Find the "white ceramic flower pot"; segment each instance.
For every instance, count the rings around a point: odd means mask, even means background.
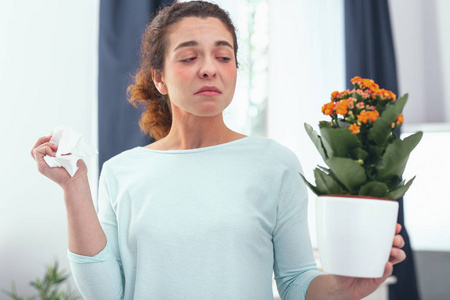
[[[355,277],[374,278],[382,277],[385,265],[389,258],[395,232],[398,210],[398,202],[389,200],[333,196],[319,196],[316,203],[317,238],[321,264],[324,271],[332,274]]]

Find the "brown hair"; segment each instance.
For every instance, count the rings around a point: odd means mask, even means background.
[[[148,25],[142,37],[142,43],[140,53],[140,64],[134,79],[134,84],[130,85],[127,90],[129,97],[129,102],[136,107],[142,105],[146,108],[142,115],[139,123],[142,131],[157,140],[161,139],[167,135],[170,129],[172,122],[169,99],[167,95],[161,95],[154,85],[152,78],[152,70],[156,70],[162,72],[164,69],[164,62],[170,26],[178,22],[187,17],[195,17],[202,18],[213,17],[219,19],[229,31],[233,37],[234,51],[237,67],[237,50],[238,48],[235,28],[228,13],[215,4],[203,1],[190,1],[192,2],[175,3],[160,10]]]

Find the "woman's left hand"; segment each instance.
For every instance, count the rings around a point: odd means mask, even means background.
[[[391,250],[389,262],[390,262],[394,265],[403,261],[406,259],[406,255],[404,251],[400,249],[403,248],[405,244],[403,237],[399,234],[402,228],[400,224],[397,223],[396,228],[396,234],[394,238],[393,247]]]
[[[405,260],[406,256],[405,252],[401,249],[405,244],[405,243],[401,235],[399,234],[402,228],[400,224],[396,224],[396,234],[393,241],[393,246],[391,250],[389,261],[386,263],[384,272],[383,277],[379,278],[357,278],[334,275],[337,285],[344,290],[348,296],[348,299],[360,299],[369,295],[377,289],[388,277],[392,275],[393,269],[393,265],[401,262]]]

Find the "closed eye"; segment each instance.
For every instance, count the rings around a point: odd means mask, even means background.
[[[190,62],[196,60],[197,57],[192,57],[190,58],[185,59],[179,61],[183,62]]]
[[[217,59],[221,60],[223,62],[228,62],[232,59],[231,58],[227,57],[218,57]]]

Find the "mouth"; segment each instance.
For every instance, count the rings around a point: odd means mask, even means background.
[[[213,86],[204,86],[198,90],[195,94],[196,95],[209,96],[213,96],[222,94],[222,93],[217,87]]]

